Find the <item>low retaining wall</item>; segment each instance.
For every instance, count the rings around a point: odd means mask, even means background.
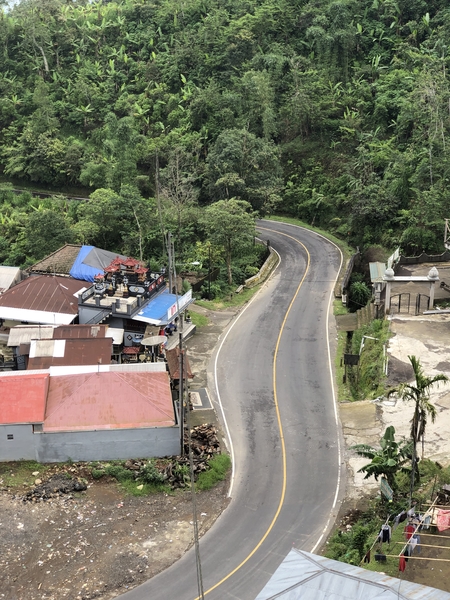
[[[246,280],[245,279],[244,286],[246,288],[250,288],[254,287],[265,280],[270,274],[275,267],[278,261],[278,256],[276,252],[269,246],[269,256],[266,260],[257,274]]]

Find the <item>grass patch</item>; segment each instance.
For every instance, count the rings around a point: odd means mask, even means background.
[[[349,387],[344,382],[345,367],[343,363],[343,356],[346,351],[347,341],[347,332],[339,331],[337,335],[337,345],[335,359],[335,365],[336,381],[338,398],[338,402],[346,402],[354,400],[351,395]]]
[[[347,307],[342,304],[342,300],[340,298],[336,298],[333,303],[333,313],[335,316],[340,315],[348,314],[348,312]]]
[[[128,494],[134,496],[140,497],[160,493],[173,494],[173,492],[168,485],[160,484],[152,484],[144,483],[138,480],[137,481],[131,480],[122,480],[119,484],[122,489]]]
[[[389,322],[375,319],[353,333],[351,352],[354,354],[360,354],[359,367],[350,367],[348,370],[348,383],[350,387],[352,395],[354,400],[373,399],[384,394],[386,390],[385,361],[386,357],[385,353],[386,346],[390,337]],[[361,352],[360,352],[363,336],[369,336],[377,339],[366,338],[364,341],[364,346]]]
[[[18,461],[16,462],[12,462],[0,463],[0,481],[2,486],[12,488],[23,487],[24,483],[28,485],[33,484],[36,477],[42,478],[42,477],[49,469],[51,465],[46,465],[33,461]],[[39,476],[33,476],[32,472],[39,472]]]
[[[225,297],[215,299],[210,301],[206,300],[195,300],[197,305],[210,310],[219,310],[227,308],[238,307],[248,302],[255,294],[259,289],[261,284],[250,289],[244,289],[238,294],[225,295]],[[194,314],[192,310],[191,317]]]
[[[200,328],[208,325],[209,323],[209,319],[205,316],[192,310],[190,312],[191,322],[198,328]],[[195,304],[199,304],[198,300]]]
[[[211,489],[213,487],[219,482],[225,479],[231,466],[231,458],[226,454],[221,454],[216,456],[208,462],[210,469],[199,474],[197,482],[197,489],[202,491]]]

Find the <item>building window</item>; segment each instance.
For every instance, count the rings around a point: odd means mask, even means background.
[[[7,440],[12,440],[14,439],[14,435],[12,434],[7,434]]]
[[[41,424],[33,424],[33,433],[39,433],[43,432],[43,425]]]

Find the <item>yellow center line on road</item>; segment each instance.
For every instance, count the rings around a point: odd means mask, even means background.
[[[307,263],[305,271],[302,278],[299,283],[283,319],[278,336],[275,348],[273,363],[273,387],[274,401],[280,437],[282,454],[282,462],[283,480],[280,500],[274,516],[268,528],[258,543],[243,561],[217,583],[213,586],[204,592],[204,596],[216,589],[245,565],[248,561],[258,550],[264,542],[276,523],[284,503],[287,482],[286,453],[283,429],[280,412],[276,387],[277,377],[277,370],[276,366],[278,353],[284,328],[293,305],[298,295],[310,267],[310,253],[304,244],[292,236],[281,232],[262,227],[257,227],[259,229],[282,235],[291,239],[303,247],[307,255]],[[194,600],[200,600],[199,596]]]

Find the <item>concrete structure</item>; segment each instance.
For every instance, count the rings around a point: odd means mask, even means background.
[[[45,371],[8,372],[0,374],[0,461],[32,459],[42,462],[51,462],[104,460],[173,455],[179,453],[180,446],[179,429],[171,394],[168,375],[164,363],[147,363],[138,365],[102,365],[62,367],[52,367]]]
[[[391,299],[391,291],[393,283],[421,283],[425,282],[429,283],[429,296],[430,300],[429,305],[429,309],[432,309],[434,305],[435,288],[435,284],[439,279],[439,274],[437,268],[432,266],[427,276],[395,276],[394,270],[391,268],[386,269],[382,280],[386,283],[385,308],[386,313],[389,314]]]

